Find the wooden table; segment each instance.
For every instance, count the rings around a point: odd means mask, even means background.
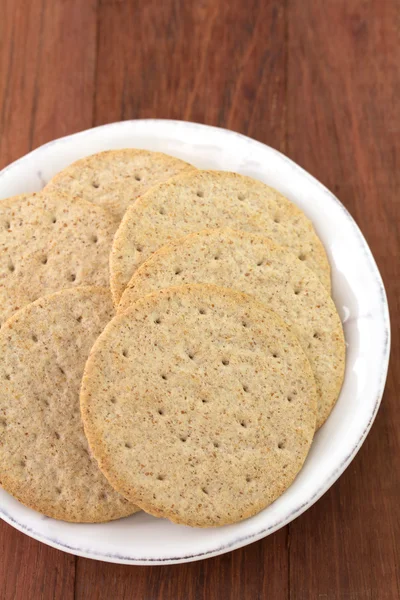
[[[335,192],[356,219],[372,249],[382,273],[390,301],[393,333],[391,365],[383,403],[365,446],[341,478],[319,502],[290,525],[258,543],[223,556],[197,563],[165,567],[133,567],[107,564],[65,554],[34,541],[2,522],[0,529],[0,598],[8,600],[54,599],[215,600],[395,600],[400,598],[399,567],[400,513],[399,294],[400,162],[400,0],[143,0],[0,0],[0,167],[7,164],[44,142],[85,128],[117,120],[148,117],[184,119],[231,128],[277,148],[295,160]]]

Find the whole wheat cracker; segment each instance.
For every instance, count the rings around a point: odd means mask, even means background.
[[[21,194],[20,194],[9,197],[4,198],[0,200],[0,203],[4,201],[14,200],[18,199],[21,200],[29,198],[32,194],[33,193],[23,193]]]
[[[136,269],[154,252],[162,246],[180,237],[203,229],[229,227],[263,235],[288,248],[316,272],[328,291],[330,290],[330,268],[324,248],[314,230],[311,222],[300,209],[278,192],[259,181],[235,173],[212,171],[193,171],[153,188],[143,195],[127,211],[115,236],[110,259],[111,285],[114,301],[118,303],[123,291]]]
[[[189,285],[159,291],[140,299],[125,312],[118,315],[109,323],[93,347],[86,365],[81,388],[81,410],[86,436],[100,467],[115,489],[149,513],[191,526],[207,527],[232,523],[256,514],[279,496],[292,482],[303,464],[313,438],[316,419],[316,388],[311,368],[296,338],[276,315],[250,296],[212,285]]]
[[[95,460],[90,454],[80,417],[79,390],[84,366],[92,344],[113,315],[112,302],[108,288],[81,287],[62,291],[40,299],[20,310],[3,325],[0,334],[0,485],[24,504],[50,517],[73,522],[104,522],[131,514],[138,509],[115,492],[98,468]]]
[[[109,254],[113,237],[117,226],[115,219],[104,209],[79,199],[73,199],[58,192],[50,191],[11,198],[0,201],[0,324],[20,308],[42,296],[64,288],[82,285],[109,286]]]
[[[100,152],[81,159],[73,163],[54,176],[46,186],[45,190],[58,190],[75,197],[84,199],[109,210],[120,220],[126,210],[137,198],[155,184],[168,180],[172,176],[194,169],[192,165],[174,157],[162,153],[139,149],[126,148]]]
[[[178,285],[194,283],[209,283],[232,288],[252,295],[278,314],[290,327],[298,338],[314,372],[318,394],[318,408],[317,427],[321,426],[329,415],[338,397],[343,382],[345,361],[345,344],[341,322],[332,299],[314,272],[289,251],[267,239],[254,234],[224,229],[220,230],[207,230],[186,236],[163,247],[151,256],[134,274],[123,294],[117,311],[124,311],[139,298],[156,290]]]

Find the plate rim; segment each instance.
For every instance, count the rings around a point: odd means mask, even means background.
[[[288,524],[312,506],[335,482],[350,464],[362,446],[375,419],[383,396],[387,375],[390,354],[391,334],[389,309],[385,287],[379,270],[368,243],[351,214],[335,195],[318,180],[299,165],[275,148],[240,133],[224,128],[189,121],[165,119],[133,119],[104,124],[52,140],[36,148],[8,165],[0,171],[0,180],[8,173],[26,161],[55,144],[64,142],[87,135],[94,131],[137,123],[146,123],[153,125],[161,122],[169,125],[215,131],[237,137],[248,144],[266,148],[285,162],[301,176],[307,179],[324,193],[329,201],[337,203],[342,210],[365,253],[375,285],[381,296],[380,308],[384,331],[383,351],[381,357],[380,379],[376,386],[377,392],[374,405],[367,423],[353,448],[313,495],[285,517],[271,525],[256,532],[246,534],[225,545],[220,545],[213,550],[167,558],[139,558],[117,554],[86,551],[48,537],[19,522],[0,506],[0,517],[11,526],[31,537],[56,549],[78,556],[111,563],[150,566],[186,563],[213,557],[242,547],[266,537]]]

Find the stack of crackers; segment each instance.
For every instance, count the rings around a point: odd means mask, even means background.
[[[24,504],[50,517],[73,522],[103,522],[127,516],[141,509],[155,516],[191,526],[206,527],[238,522],[263,510],[289,487],[302,467],[317,429],[323,425],[338,398],[344,376],[345,346],[341,322],[330,295],[330,268],[324,248],[307,216],[279,192],[258,181],[234,173],[198,170],[179,159],[150,151],[127,149],[99,153],[74,163],[55,176],[40,193],[28,194],[0,201],[0,485]]]

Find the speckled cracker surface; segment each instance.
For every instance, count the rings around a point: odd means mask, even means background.
[[[28,199],[31,195],[32,197],[32,193],[25,193],[14,196],[5,198],[4,198],[0,200],[0,204],[2,202],[6,202],[10,200],[21,200]]]
[[[72,196],[84,199],[107,209],[120,219],[129,205],[133,203],[138,197],[154,185],[164,181],[182,172],[194,169],[191,165],[179,159],[162,153],[130,148],[126,149],[104,151],[84,158],[75,162],[56,175],[47,185],[45,189],[56,189]]]
[[[109,285],[109,254],[113,237],[117,226],[115,219],[106,210],[79,199],[75,200],[57,192],[40,193],[6,199],[0,202],[0,324],[20,308],[42,296],[66,288],[81,285],[94,285],[105,286]]]
[[[198,232],[165,246],[155,253],[136,271],[122,297],[118,308],[119,312],[125,310],[139,298],[156,290],[173,286],[192,283],[210,283],[231,288],[253,295],[276,313],[287,323],[298,338],[314,372],[318,393],[318,410],[317,427],[321,426],[329,415],[337,399],[343,382],[345,361],[345,344],[341,322],[332,299],[316,275],[305,264],[283,247],[257,235],[227,229]]]
[[[80,416],[79,393],[82,374],[91,346],[113,314],[112,301],[108,290],[103,288],[83,287],[63,291],[38,300],[22,309],[3,325],[0,332],[0,485],[24,504],[48,516],[72,522],[102,522],[132,514],[137,509],[114,491],[98,468],[95,460],[90,455]]]
[[[276,315],[250,296],[215,286],[191,285],[162,290],[139,300],[130,309],[114,318],[94,345],[85,368],[81,393],[81,413],[90,446],[103,472],[118,491],[149,513],[189,525],[204,527],[232,523],[254,515],[273,501],[290,485],[304,462],[314,434],[316,419],[316,392],[314,379],[309,363],[296,338]]]
[[[275,190],[256,180],[233,173],[212,171],[194,171],[154,188],[140,198],[127,211],[114,239],[110,262],[112,291],[114,302],[118,303],[123,291],[136,269],[154,252],[164,245],[184,235],[208,228],[229,227],[263,235],[288,248],[309,266],[330,291],[330,269],[325,251],[310,221],[300,209]]]

